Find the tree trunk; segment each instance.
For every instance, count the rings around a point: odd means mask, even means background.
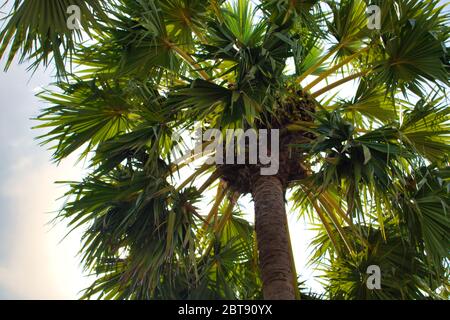
[[[295,300],[295,291],[293,285],[293,267],[290,252],[290,248],[284,199],[284,191],[281,181],[275,176],[260,176],[253,185],[252,192],[255,205],[255,222],[257,241],[259,253],[259,261],[263,284],[263,289],[264,299],[273,300]]]

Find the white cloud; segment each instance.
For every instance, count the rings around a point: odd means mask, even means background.
[[[55,201],[64,191],[53,183],[54,180],[80,176],[80,170],[70,165],[55,167],[50,164],[37,164],[30,160],[21,158],[17,160],[17,165],[11,167],[12,171],[8,180],[4,182],[0,189],[0,195],[15,206],[8,211],[10,223],[7,231],[8,255],[4,264],[0,266],[0,288],[7,292],[7,297],[22,299],[75,299],[79,297],[78,292],[87,286],[89,282],[82,274],[78,259],[75,255],[80,246],[80,234],[74,234],[60,243],[66,231],[62,224],[52,227],[48,223],[54,216],[61,203]]]

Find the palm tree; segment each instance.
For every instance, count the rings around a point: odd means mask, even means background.
[[[58,216],[72,229],[84,228],[81,256],[86,269],[97,275],[93,284],[86,290],[83,298],[130,299],[218,298],[271,299],[310,298],[298,281],[287,223],[286,204],[317,227],[317,237],[311,244],[315,250],[310,263],[323,271],[327,299],[419,299],[448,297],[450,174],[449,168],[450,128],[448,103],[449,57],[446,46],[449,35],[448,16],[436,0],[345,0],[341,1],[233,0],[88,0],[15,0],[0,34],[0,56],[7,56],[7,68],[15,57],[31,62],[30,69],[54,64],[58,81],[38,96],[51,105],[36,118],[49,133],[39,138],[54,151],[53,158],[57,163],[76,151],[90,164],[87,176],[81,182],[68,182],[67,202]],[[182,157],[191,142],[184,138],[197,122],[207,129],[278,129],[280,134],[279,174],[266,176],[260,173],[261,164],[214,165],[204,157]],[[378,265],[382,271],[382,290],[369,290],[366,286],[368,265]],[[81,9],[80,29],[68,30],[66,7],[75,4]],[[367,6],[373,4],[380,6],[380,28],[368,28]],[[246,214],[243,197],[250,194],[255,206],[254,226]],[[350,96],[341,88],[350,88]]]

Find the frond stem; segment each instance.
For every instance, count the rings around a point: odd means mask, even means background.
[[[342,67],[349,63],[364,52],[368,50],[370,46],[368,46],[348,57],[342,61],[325,72],[321,73],[316,79],[303,88],[305,92],[309,90],[326,78],[330,75],[338,70]]]
[[[315,92],[310,96],[314,98],[315,98],[339,86],[348,82],[366,75],[369,71],[362,71],[346,77],[340,80],[330,84],[323,88]]]

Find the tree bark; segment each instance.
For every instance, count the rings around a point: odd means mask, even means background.
[[[293,285],[293,267],[290,252],[290,248],[286,213],[284,199],[284,190],[281,181],[275,176],[259,176],[252,187],[253,198],[255,205],[255,224],[259,256],[259,261],[262,278],[264,299],[273,300],[295,300],[295,291]]]

